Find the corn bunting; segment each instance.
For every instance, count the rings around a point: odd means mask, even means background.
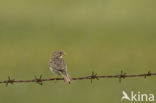
[[[63,57],[65,54],[65,52],[61,51],[58,51],[54,52],[54,53],[50,60],[49,65],[50,70],[56,74],[56,76],[59,75],[63,76],[65,81],[69,83],[70,83],[72,79],[71,78],[67,72],[67,65],[64,60]]]

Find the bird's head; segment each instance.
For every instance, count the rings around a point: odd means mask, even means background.
[[[54,54],[55,57],[57,58],[61,58],[67,54],[63,51],[56,51]]]

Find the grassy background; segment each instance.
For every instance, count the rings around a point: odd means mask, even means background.
[[[68,0],[11,0],[1,0],[0,3],[0,74],[0,80],[6,80],[8,76],[18,79],[32,79],[36,75],[43,74],[43,78],[51,78],[53,75],[48,68],[48,61],[53,52],[60,49],[65,51],[69,54],[65,58],[68,65],[68,71],[72,77],[76,77],[88,75],[93,71],[99,74],[119,74],[122,68],[126,73],[131,74],[144,73],[150,70],[156,73],[156,11],[155,0],[146,1],[148,0],[131,0],[127,1],[123,0],[118,1],[114,0],[80,0],[76,1]],[[118,102],[119,103],[122,95],[122,90],[129,92],[133,90],[136,92],[139,91],[142,93],[151,93],[156,94],[156,89],[155,76],[147,79],[139,78],[126,78],[121,84],[115,79],[102,79],[98,81],[94,80],[92,86],[88,80],[78,81],[74,81],[70,86],[62,81],[57,81],[57,83],[51,82],[47,82],[42,86],[32,83],[15,84],[6,88],[4,85],[0,85],[0,103],[44,103],[42,102],[50,103],[67,103],[71,102],[78,103],[114,103]],[[124,103],[128,103],[130,102],[124,101]]]

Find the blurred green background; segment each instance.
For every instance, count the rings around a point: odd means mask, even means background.
[[[6,0],[1,0],[0,3],[0,74],[0,80],[7,80],[7,77],[10,76],[18,80],[24,79],[33,79],[34,75],[38,76],[42,74],[44,78],[50,78],[55,75],[49,71],[48,62],[53,52],[57,50],[64,50],[69,54],[64,58],[68,65],[68,72],[73,77],[77,77],[89,75],[93,71],[100,75],[111,75],[120,73],[121,69],[128,74],[132,74],[145,73],[149,70],[156,73],[156,0],[118,0],[78,0],[76,1],[70,0]],[[33,83],[21,83],[13,85],[10,85],[6,88],[4,84],[0,84],[0,102],[3,103],[69,103],[119,103],[122,96],[122,90],[124,90],[128,93],[133,90],[136,92],[140,91],[142,93],[152,93],[156,95],[156,83],[155,81],[156,77],[146,78],[128,78],[119,83],[117,79],[106,79],[94,80],[92,85],[89,80],[77,81],[73,81],[71,85],[63,82],[65,81],[49,82],[45,82],[43,86]],[[123,103],[129,103],[126,99]]]

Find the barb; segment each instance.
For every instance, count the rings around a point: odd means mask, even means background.
[[[104,78],[115,78],[119,79],[120,84],[121,82],[121,80],[127,78],[133,78],[142,77],[146,79],[147,77],[156,76],[156,73],[152,73],[150,70],[146,73],[142,74],[129,74],[129,75],[121,70],[121,73],[117,75],[97,75],[97,73],[92,72],[92,74],[88,76],[80,77],[75,77],[71,79],[74,80],[84,80],[86,79],[91,80],[91,85],[93,81],[93,79],[94,79],[98,80]],[[6,88],[9,84],[20,83],[36,83],[40,85],[43,85],[43,82],[49,81],[64,80],[63,78],[54,78],[42,79],[42,75],[41,74],[39,78],[38,79],[35,75],[35,78],[31,80],[19,80],[11,79],[10,76],[8,76],[8,80],[4,81],[0,81],[0,84],[5,84]]]

